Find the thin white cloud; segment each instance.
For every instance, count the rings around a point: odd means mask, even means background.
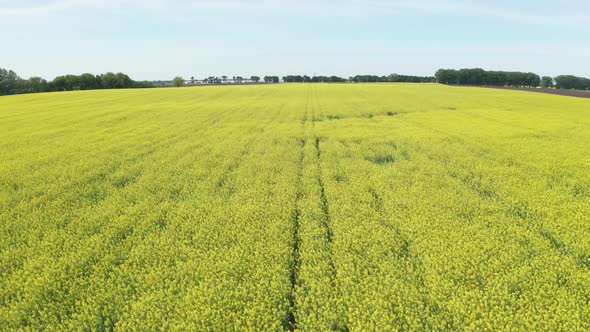
[[[402,10],[412,10],[437,15],[449,15],[453,16],[491,18],[530,25],[541,25],[571,27],[586,27],[590,19],[590,14],[581,14],[573,8],[569,13],[567,7],[553,1],[549,2],[535,1],[534,6],[536,7],[529,8],[525,11],[500,5],[498,2],[486,2],[450,0],[417,0],[413,1],[401,0],[394,1],[374,0],[353,0],[359,7],[364,6],[370,6],[376,9],[388,11],[399,12]],[[589,4],[585,2],[576,7],[586,8],[587,12],[590,8]],[[538,9],[546,9],[544,13]],[[556,13],[558,8],[561,13]],[[551,9],[556,9],[552,13]],[[530,7],[534,4],[531,2]],[[565,9],[566,13],[562,13]]]
[[[326,0],[169,0],[28,0],[16,2],[9,0],[0,0],[0,17],[12,16],[16,17],[39,16],[58,14],[69,10],[92,7],[96,9],[122,13],[141,12],[167,19],[180,20],[189,20],[196,15],[213,12],[217,14],[236,14],[252,15],[256,17],[268,14],[285,15],[342,16],[354,16],[384,14],[401,15],[410,11],[432,15],[489,18],[530,25],[545,25],[568,28],[585,28],[590,20],[590,3],[570,1],[570,7],[551,1],[534,1],[534,7],[525,10],[507,6],[500,2],[453,0]]]
[[[10,4],[9,1],[0,1],[0,16],[14,16],[18,17],[27,16],[42,16],[65,11],[71,9],[99,3],[99,0],[56,0],[52,1],[31,1],[20,3],[17,5]]]

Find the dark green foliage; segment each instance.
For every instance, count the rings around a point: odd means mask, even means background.
[[[357,75],[347,79],[337,76],[316,76],[310,77],[306,75],[288,75],[283,77],[283,82],[290,83],[337,83],[352,82],[356,83],[371,82],[393,82],[416,83],[430,83],[435,82],[435,78],[428,76],[400,75],[396,74],[391,74],[387,76],[367,75]]]
[[[28,79],[21,79],[15,72],[11,70],[10,71],[0,68],[0,95],[60,91],[86,90],[103,89],[140,88],[146,88],[153,87],[153,83],[145,81],[139,82],[134,81],[127,75],[123,73],[109,73],[98,75],[87,73],[80,75],[68,75],[58,76],[49,82],[40,77],[32,77]]]
[[[582,254],[577,257],[577,261],[578,265],[585,268],[590,269],[590,255],[586,254]]]
[[[439,69],[435,75],[437,83],[448,84],[473,85],[506,86],[513,86],[536,87],[541,84],[541,78],[535,73],[495,71],[486,71],[480,68],[475,68],[471,69],[462,69],[458,70],[452,69]]]
[[[556,238],[552,233],[545,231],[540,234],[552,245],[552,246],[558,249],[562,249],[564,247],[564,243]]]
[[[436,81],[435,77],[427,76],[401,75],[395,74],[391,74],[387,76],[365,75],[357,75],[348,79],[352,82],[383,82],[406,83],[432,83]]]
[[[554,86],[553,78],[548,76],[543,76],[541,79],[541,87],[546,88],[550,88]]]
[[[0,95],[3,94],[10,94],[11,92],[17,88],[17,84],[20,79],[17,74],[13,71],[0,68]]]
[[[316,76],[310,77],[306,75],[303,76],[299,75],[289,75],[283,77],[283,82],[290,83],[302,83],[306,82],[317,83],[339,83],[346,82],[346,79],[336,76]]]
[[[178,76],[173,79],[172,84],[175,87],[180,87],[184,85],[184,79],[182,77]]]
[[[374,163],[379,165],[383,165],[387,164],[392,163],[396,160],[395,159],[391,154],[382,154],[380,155],[375,156],[371,158],[370,157],[370,161]]]
[[[279,78],[278,76],[265,76],[264,78],[264,82],[267,83],[278,83],[280,79]]]
[[[560,75],[555,78],[556,86],[559,89],[567,89],[586,90],[590,90],[590,79],[571,75]]]
[[[522,285],[518,282],[513,282],[508,285],[508,293],[518,298],[519,297],[520,297],[523,290],[522,289]]]

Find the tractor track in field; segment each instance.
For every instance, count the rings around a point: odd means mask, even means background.
[[[298,160],[296,185],[295,202],[292,214],[293,229],[292,250],[292,256],[290,276],[291,290],[289,301],[290,307],[288,317],[288,328],[293,331],[297,329],[297,323],[295,315],[297,306],[295,301],[300,265],[301,267],[300,246],[301,239],[300,234],[300,222],[301,210],[299,206],[299,202],[303,194],[302,186],[303,187],[302,179],[303,177],[304,155],[304,150],[306,143],[306,139],[301,139],[299,142],[300,147]]]
[[[318,176],[317,177],[320,190],[320,199],[322,214],[322,225],[325,230],[326,239],[330,247],[333,240],[333,232],[330,226],[330,222],[329,203],[325,191],[325,186],[322,178],[321,157],[321,147],[320,149],[321,139],[318,137],[316,137],[314,146],[316,151],[317,163]],[[335,270],[333,260],[330,265]]]
[[[322,218],[321,223],[325,233],[325,236],[329,252],[329,264],[332,271],[332,280],[336,280],[336,268],[333,257],[334,257],[332,246],[333,238],[333,231],[331,225],[330,211],[329,202],[325,190],[325,184],[322,175],[322,167],[321,163],[322,153],[321,146],[322,138],[316,134],[315,135],[315,140],[314,144],[316,156],[317,179],[320,191],[320,205],[322,212]],[[312,127],[315,132],[316,112],[320,107],[318,101],[317,92],[314,88],[312,91],[312,98],[315,105],[312,105]]]
[[[321,145],[322,139],[315,133],[317,101],[314,89],[310,90],[306,101],[305,114],[301,122],[301,133],[298,139],[298,151],[295,200],[292,212],[292,248],[290,272],[291,292],[289,296],[289,311],[284,324],[285,329],[292,331],[300,328],[297,318],[297,296],[301,296],[298,292],[301,282],[299,277],[302,261],[300,250],[302,240],[301,233],[302,222],[317,223],[313,227],[319,227],[322,232],[322,238],[327,251],[325,262],[329,268],[329,280],[334,290],[336,290],[336,268],[333,257],[333,232],[331,226],[329,202],[327,198],[322,172],[321,162],[322,154]],[[314,183],[313,188],[319,199],[319,214],[312,220],[307,219],[301,220],[303,199],[310,183]],[[304,175],[305,166],[314,168],[313,175]],[[307,145],[313,145],[313,149],[308,149],[306,154]]]
[[[321,114],[315,114],[322,109],[318,99],[317,91],[314,86],[311,91],[312,111],[312,129],[315,159],[314,158],[317,185],[319,190],[319,205],[321,213],[317,221],[323,232],[323,236],[327,253],[324,259],[328,269],[330,286],[334,301],[338,298],[342,298],[342,292],[339,285],[338,278],[338,270],[334,258],[334,241],[333,222],[331,214],[330,203],[326,190],[326,184],[324,180],[322,162],[324,151],[321,144],[327,139],[318,134],[316,127],[317,120]],[[335,309],[339,317],[332,321],[330,329],[337,331],[349,331],[348,324],[344,311],[339,311],[345,309],[336,307]]]
[[[296,314],[297,309],[296,296],[299,273],[301,264],[300,249],[301,238],[300,233],[300,220],[301,214],[300,201],[303,195],[303,174],[305,155],[305,147],[307,143],[306,132],[306,125],[308,121],[309,105],[309,95],[305,106],[305,114],[301,122],[301,133],[298,142],[298,152],[296,181],[295,196],[292,213],[292,221],[293,225],[292,236],[292,248],[290,268],[290,279],[291,287],[289,297],[289,309],[286,319],[285,330],[294,331],[298,329]]]

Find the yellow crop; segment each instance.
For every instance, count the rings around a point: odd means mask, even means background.
[[[414,331],[457,330],[577,331],[590,328],[590,100],[513,91],[451,87],[432,84],[283,84],[279,85],[70,92],[0,97],[0,330],[92,330],[265,331],[288,330]]]

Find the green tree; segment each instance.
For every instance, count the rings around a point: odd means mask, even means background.
[[[184,85],[184,79],[182,77],[178,76],[173,79],[172,84],[175,87],[180,87]]]
[[[555,78],[555,84],[558,89],[571,89],[586,90],[590,89],[590,79],[582,77],[579,77],[571,75],[561,75],[556,77]]]
[[[115,88],[128,88],[132,86],[132,81],[129,76],[123,73],[118,73],[115,75],[116,79],[116,84]]]
[[[57,76],[59,77],[55,77],[50,83],[51,89],[55,91],[65,91],[65,77],[63,76]]]
[[[80,90],[87,90],[94,89],[98,88],[98,86],[96,78],[93,74],[86,73],[81,75],[80,74],[79,81]]]
[[[543,76],[541,79],[541,87],[545,88],[549,88],[553,87],[553,78],[548,76]]]
[[[49,90],[48,84],[46,80],[40,77],[30,77],[26,82],[27,89],[28,91],[26,92],[45,92]]]
[[[106,89],[110,89],[115,88],[116,82],[116,76],[114,73],[110,72],[109,72],[102,75],[101,76],[101,84],[102,88]]]
[[[13,71],[0,68],[0,95],[5,94],[9,94],[14,93],[14,91],[17,87],[18,82],[20,79],[17,74]]]

